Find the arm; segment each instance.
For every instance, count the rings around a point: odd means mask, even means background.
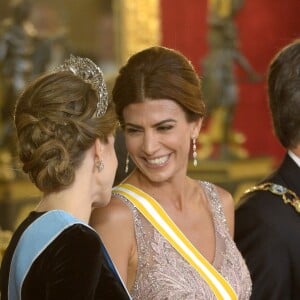
[[[274,300],[285,299],[291,299],[290,290],[290,281],[291,283],[289,254],[285,246],[275,228],[267,222],[264,216],[259,216],[259,207],[252,207],[242,206],[237,209],[236,213],[235,240],[239,249],[244,257],[250,272],[253,284],[253,289],[251,299],[270,299]],[[263,198],[258,200],[264,201]]]
[[[130,290],[131,284],[131,277],[129,273],[129,266],[133,259],[136,247],[135,238],[133,219],[132,215],[128,207],[124,203],[117,199],[112,199],[111,203],[104,208],[98,208],[93,211],[90,221],[91,226],[98,232],[105,246],[124,282]]]
[[[257,73],[256,72],[252,67],[247,59],[242,55],[238,49],[236,49],[234,56],[234,58],[236,61],[246,73],[247,74],[249,79],[253,82],[256,82],[262,79],[262,76]]]
[[[36,274],[45,274],[46,284],[44,293],[45,299],[54,300],[72,299],[76,300],[82,299],[93,300],[97,289],[102,268],[103,259],[100,248],[101,244],[99,238],[96,233],[89,228],[83,225],[75,225],[69,228],[54,241],[47,251],[44,256],[43,262],[40,266],[40,272]],[[34,287],[36,282],[40,282],[37,277],[34,284],[30,286]]]

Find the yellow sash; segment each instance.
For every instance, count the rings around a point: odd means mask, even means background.
[[[174,248],[185,258],[187,262],[193,266],[210,287],[218,300],[223,299],[229,300],[238,299],[234,290],[221,274],[208,262],[185,236],[171,219],[155,199],[141,190],[129,184],[120,184],[113,189],[113,191],[122,195],[132,202],[147,219]]]

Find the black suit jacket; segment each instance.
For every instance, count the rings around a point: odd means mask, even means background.
[[[236,209],[235,224],[235,240],[237,245],[245,259],[250,272],[253,284],[253,291],[251,299],[282,300],[300,299],[300,214],[289,204],[284,204],[282,198],[268,191],[258,191],[248,195],[244,202]],[[282,185],[293,191],[300,197],[300,169],[294,161],[287,154],[279,168],[262,182],[271,182]]]

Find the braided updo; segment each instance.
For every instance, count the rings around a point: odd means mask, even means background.
[[[101,118],[97,118],[95,114],[97,103],[97,96],[91,85],[69,72],[56,72],[39,77],[26,88],[17,101],[15,113],[15,122],[19,146],[19,156],[23,166],[23,171],[28,174],[31,179],[42,192],[53,192],[68,186],[73,182],[75,175],[75,170],[79,167],[87,149],[89,149],[97,138],[106,143],[108,136],[114,132],[117,124],[113,108],[110,103],[106,112]]]

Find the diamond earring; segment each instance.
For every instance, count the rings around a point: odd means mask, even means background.
[[[104,168],[104,164],[102,160],[98,160],[96,161],[95,162],[95,167],[96,167],[98,172],[100,173]]]
[[[192,148],[193,164],[195,168],[198,164],[197,159],[197,153],[196,149],[197,151],[196,139],[194,136],[192,139]]]
[[[125,173],[127,174],[129,170],[129,154],[127,153],[125,164]]]

